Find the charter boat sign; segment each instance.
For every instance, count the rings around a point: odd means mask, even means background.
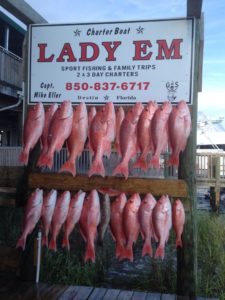
[[[48,103],[70,100],[74,103],[84,102],[91,104],[100,104],[110,101],[120,104],[130,104],[138,102],[147,103],[150,99],[162,104],[166,99],[173,103],[185,100],[188,104],[192,103],[192,83],[194,43],[194,19],[178,19],[143,21],[73,24],[52,24],[30,25],[29,33],[28,94],[28,104],[39,102]]]

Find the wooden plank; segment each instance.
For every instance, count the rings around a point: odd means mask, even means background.
[[[88,300],[101,300],[103,299],[105,294],[106,294],[107,290],[106,288],[94,288],[92,291],[91,295],[89,296]]]
[[[70,175],[65,174],[51,173],[41,173],[35,172],[30,174],[28,180],[28,184],[29,188],[33,189],[38,187],[43,188],[50,189],[54,188],[60,190],[65,190],[76,191],[80,189],[85,191],[89,191],[93,189],[108,188],[112,188],[117,189],[123,192],[131,193],[136,192],[142,194],[151,193],[156,196],[159,196],[163,194],[167,194],[173,197],[187,197],[187,185],[184,180],[166,179],[158,179],[136,178],[129,178],[126,180],[120,177],[109,177],[103,178],[98,176],[94,176],[90,178],[86,176],[78,176],[74,177]]]
[[[27,25],[35,23],[47,23],[47,21],[38,13],[27,3],[23,0],[1,0],[1,6],[3,7],[12,14],[16,17],[21,21]]]
[[[93,289],[93,287],[85,286],[80,286],[76,294],[72,299],[75,300],[84,300],[88,299],[88,297],[91,293]]]
[[[115,300],[128,300],[132,299],[133,293],[134,293],[133,291],[121,290],[117,299]]]
[[[135,291],[133,294],[133,295],[131,299],[132,300],[145,300],[146,298],[146,293],[144,292]]]
[[[149,293],[151,292],[147,293],[146,300],[161,300],[161,294],[159,293]]]
[[[58,299],[59,300],[69,300],[73,299],[77,292],[79,288],[79,286],[69,286],[65,291]]]
[[[31,284],[30,288],[27,290],[23,296],[23,300],[32,300],[40,298],[40,294],[42,290],[46,288],[49,285],[47,284],[42,283],[40,284]]]
[[[45,295],[45,300],[53,300],[57,299],[65,292],[68,287],[69,286],[65,285],[53,284],[55,285],[51,285],[51,287]]]
[[[14,187],[0,187],[0,193],[9,193],[12,194],[10,193],[15,194],[16,192],[16,188]]]
[[[0,206],[3,207],[15,207],[16,205],[16,199],[14,198],[15,199],[9,198],[7,196],[7,200],[6,198],[2,198],[0,195]]]
[[[24,295],[30,287],[30,283],[26,282],[24,283],[20,281],[16,281],[17,285],[13,288],[9,288],[11,289],[9,290],[6,298],[8,300],[24,300]],[[2,296],[1,292],[0,295]],[[1,299],[3,299],[2,297]]]
[[[16,188],[12,187],[0,187],[0,206],[9,207],[15,207],[16,203]]]
[[[119,295],[120,291],[119,289],[108,289],[106,293],[103,298],[103,300],[108,300],[117,299],[118,295]]]
[[[175,300],[176,298],[177,297],[173,294],[162,294],[161,296],[161,300]]]
[[[187,17],[195,17],[200,18],[201,16],[202,4],[202,0],[187,0]]]

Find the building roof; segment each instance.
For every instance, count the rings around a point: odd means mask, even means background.
[[[15,22],[9,17],[1,11],[0,12],[0,20],[1,20],[5,23],[9,25],[15,29],[17,31],[24,35],[25,35],[26,31],[18,24]]]

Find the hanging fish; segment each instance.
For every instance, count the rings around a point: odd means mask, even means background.
[[[76,174],[76,158],[79,157],[84,149],[84,146],[87,138],[88,128],[88,118],[87,111],[85,103],[80,103],[75,109],[74,107],[73,117],[73,121],[71,133],[67,141],[67,146],[69,154],[69,158],[68,159],[63,165],[59,171],[60,172],[68,172],[72,174],[74,177]]]
[[[23,226],[23,231],[21,236],[17,242],[16,247],[16,248],[20,247],[24,250],[25,248],[27,236],[33,231],[41,216],[42,207],[43,201],[43,190],[38,188],[29,196],[29,197],[25,208]]]
[[[169,118],[168,125],[169,133],[170,147],[172,151],[172,152],[167,163],[167,164],[171,166],[173,165],[177,167],[179,166],[179,156],[180,152],[184,151],[187,143],[187,140],[190,134],[191,130],[191,118],[190,111],[186,102],[182,100],[176,105],[178,106],[174,106]]]
[[[69,251],[70,249],[69,237],[76,224],[77,224],[80,218],[83,206],[83,204],[86,193],[80,190],[79,192],[74,195],[71,199],[68,214],[66,220],[64,224],[64,233],[63,242],[62,246],[67,248]]]
[[[42,246],[44,246],[44,245],[48,247],[48,236],[51,223],[55,207],[57,196],[57,191],[53,189],[43,198],[43,204],[42,209],[41,218],[43,229]]]
[[[71,196],[69,191],[64,191],[57,199],[57,200],[53,216],[51,226],[51,240],[49,245],[49,249],[56,251],[57,250],[56,241],[58,235],[66,219],[68,214]]]
[[[101,215],[100,214],[100,204],[98,192],[96,190],[92,190],[85,199],[84,202],[80,219],[79,224],[81,234],[84,239],[86,243],[86,247],[85,254],[84,258],[85,262],[89,260],[92,262],[95,262],[95,242],[97,235],[97,227],[99,224]]]
[[[138,102],[127,112],[123,121],[122,122],[120,129],[120,136],[119,141],[122,158],[120,162],[113,171],[113,177],[117,174],[122,174],[126,179],[128,178],[129,170],[129,162],[131,158],[135,157],[138,149],[137,140],[137,125],[139,118],[140,115],[143,109],[143,105],[139,102]]]
[[[172,207],[172,220],[173,228],[175,232],[176,236],[176,247],[183,247],[183,245],[181,237],[183,232],[185,220],[185,212],[184,207],[180,199],[177,199],[173,202]]]
[[[45,119],[45,114],[43,104],[40,102],[36,104],[37,105],[31,107],[28,111],[27,117],[24,125],[23,132],[23,148],[21,152],[19,157],[19,161],[25,165],[27,165],[30,151],[34,148],[41,136],[43,131]]]
[[[169,238],[169,235],[172,224],[172,215],[171,204],[168,195],[162,195],[158,201],[157,202],[153,210],[152,217],[153,222],[154,232],[156,238],[159,243],[155,253],[155,258],[161,257],[161,259],[164,259],[165,253],[165,246]]]

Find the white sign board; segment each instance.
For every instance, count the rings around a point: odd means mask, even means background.
[[[111,100],[115,103],[130,104],[139,101],[143,103],[153,100],[161,103],[167,100],[176,103],[182,99],[188,103],[192,103],[192,79],[194,44],[193,19],[174,19],[166,20],[98,23],[78,24],[55,24],[31,25],[29,32],[29,79],[28,90],[29,104],[41,101],[45,103],[60,102],[70,100],[74,103],[84,102],[88,104],[100,104]]]

